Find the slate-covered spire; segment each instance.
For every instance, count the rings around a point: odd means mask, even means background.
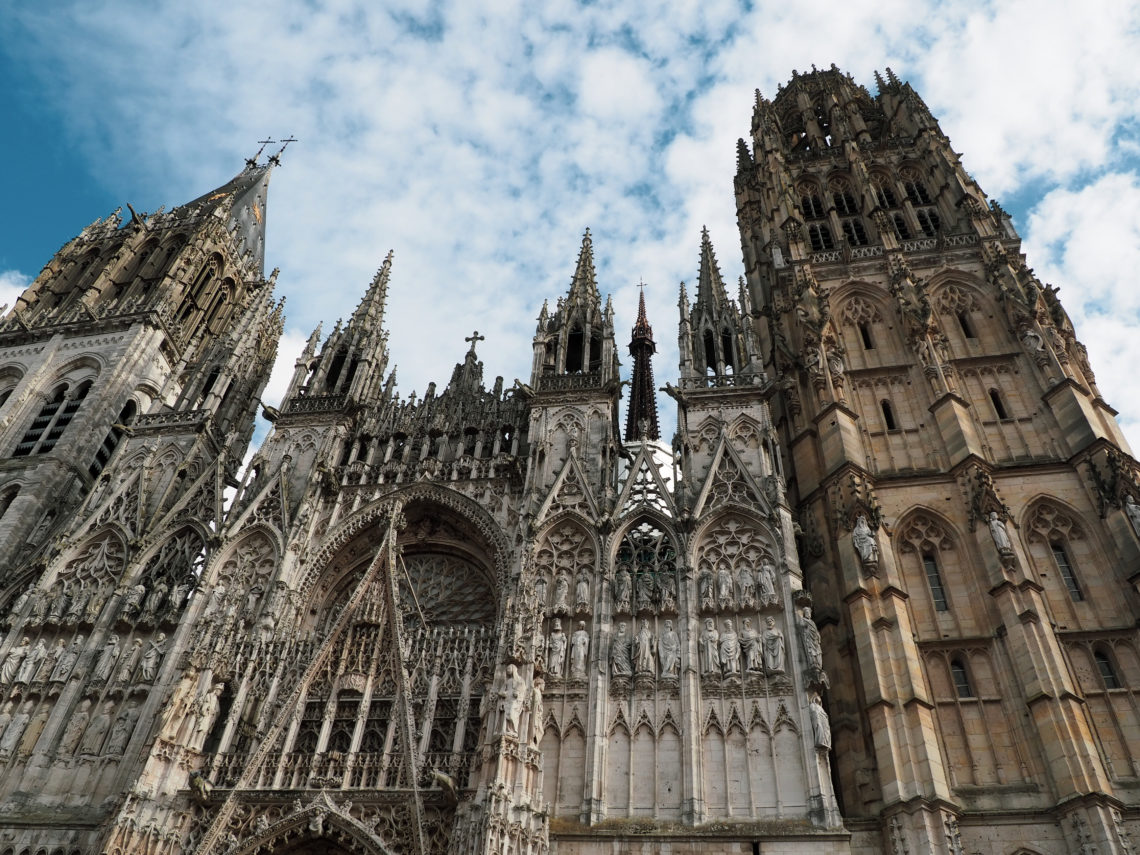
[[[272,161],[262,165],[251,165],[247,162],[245,169],[227,183],[186,204],[183,209],[197,209],[202,212],[212,211],[228,205],[227,222],[237,241],[239,255],[245,258],[247,254],[256,274],[260,275],[264,267],[265,226],[268,182],[273,168]]]
[[[633,358],[633,371],[630,388],[630,397],[624,441],[630,442],[642,439],[659,440],[659,430],[651,356],[656,352],[652,329],[647,319],[643,286],[640,294],[638,316],[633,328],[629,350]]]
[[[707,228],[703,227],[701,241],[699,274],[697,292],[695,302],[697,307],[716,309],[724,306],[727,302],[725,288]]]

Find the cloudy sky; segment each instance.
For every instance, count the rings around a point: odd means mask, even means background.
[[[233,176],[263,137],[298,137],[273,177],[268,207],[267,267],[281,267],[278,288],[289,299],[282,363],[291,363],[313,325],[348,315],[389,249],[395,250],[389,313],[392,352],[403,394],[448,377],[474,327],[487,338],[479,345],[487,376],[527,377],[532,329],[542,301],[566,292],[584,228],[592,228],[601,290],[613,294],[623,339],[635,316],[637,283],[643,279],[660,350],[655,371],[660,382],[676,373],[677,282],[695,279],[700,228],[707,224],[729,282],[742,272],[732,193],[736,138],[748,134],[754,88],[772,96],[793,70],[836,64],[874,91],[873,71],[888,66],[916,86],[985,190],[1013,213],[1036,273],[1057,285],[1088,347],[1104,393],[1139,446],[1140,289],[1131,282],[1140,265],[1140,154],[1136,107],[1140,100],[1140,5],[1122,2],[1087,4],[1078,15],[1071,2],[725,2],[591,2],[279,0],[271,4],[213,0],[144,3],[126,0],[14,1],[0,18],[1,154],[0,304],[10,301],[67,238],[125,201],[144,211],[185,202]]]

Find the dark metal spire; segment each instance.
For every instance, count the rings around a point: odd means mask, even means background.
[[[633,359],[633,373],[630,388],[630,397],[625,434],[625,441],[629,442],[644,439],[659,440],[659,430],[653,373],[651,359],[656,350],[651,327],[647,319],[644,296],[644,284],[642,284],[637,319],[633,327],[629,349]]]

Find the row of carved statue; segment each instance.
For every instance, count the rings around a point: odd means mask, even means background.
[[[0,686],[31,685],[35,683],[63,683],[69,678],[84,648],[84,637],[78,634],[69,645],[64,637],[57,638],[55,645],[49,648],[46,640],[41,636],[33,646],[28,636],[12,648],[0,663]],[[166,635],[161,632],[151,639],[136,638],[123,656],[123,645],[117,635],[111,635],[96,657],[90,680],[97,684],[124,685],[134,683],[153,683],[167,649]]]
[[[31,585],[15,600],[5,619],[5,626],[14,626],[24,609],[31,604],[23,626],[28,629],[57,626],[68,627],[95,624],[114,591],[111,582],[98,583],[92,580],[67,582],[57,581],[48,592]],[[177,622],[196,583],[192,576],[172,586],[163,578],[157,579],[149,586],[141,581],[123,592],[122,604],[118,613],[118,619],[134,625],[151,625]]]

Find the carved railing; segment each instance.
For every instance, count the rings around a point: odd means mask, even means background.
[[[725,375],[709,375],[701,377],[687,378],[682,378],[681,383],[682,388],[687,390],[725,388],[739,388],[764,386],[767,382],[767,375],[762,372]]]
[[[184,428],[195,428],[205,422],[210,416],[209,411],[202,409],[185,412],[176,411],[147,414],[138,417],[132,426],[132,430],[136,433],[154,429],[175,427]]]
[[[314,413],[334,411],[342,409],[347,401],[347,395],[326,395],[322,396],[305,396],[289,398],[285,406],[284,413],[288,415],[304,413]]]
[[[537,388],[541,391],[565,391],[597,387],[601,385],[601,371],[592,371],[584,373],[540,375]]]

